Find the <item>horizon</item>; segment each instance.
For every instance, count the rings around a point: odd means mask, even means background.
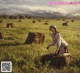
[[[58,0],[60,1],[56,0],[39,0],[41,1],[33,0],[13,0],[15,1],[11,0],[0,0],[0,14],[7,14],[12,13],[13,14],[14,13],[19,14],[17,13],[22,13],[23,14],[28,12],[29,13],[28,11],[30,10],[31,11],[39,11],[40,10],[48,12],[58,12],[64,14],[72,14],[80,16],[80,4],[76,5],[78,4],[70,5],[50,5],[47,3],[52,2],[69,2],[67,3],[72,2],[80,2],[80,0]]]

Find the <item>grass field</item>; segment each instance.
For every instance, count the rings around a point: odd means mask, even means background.
[[[74,22],[71,22],[71,19],[65,19],[69,21],[69,26],[66,27],[62,26],[63,21],[64,22],[61,18],[60,20],[52,19],[40,19],[41,21],[42,22],[36,21],[38,20],[33,18],[29,19],[25,18],[26,19],[22,19],[22,22],[18,22],[19,19],[0,19],[3,20],[3,23],[0,23],[0,32],[2,32],[4,38],[2,39],[0,39],[0,61],[5,60],[5,61],[7,60],[11,60],[13,63],[13,73],[80,73],[80,20],[74,20]],[[50,51],[46,50],[47,45],[51,42],[51,37],[48,35],[50,34],[49,27],[51,25],[56,25],[58,30],[66,41],[69,43],[69,50],[72,55],[72,60],[70,64],[70,66],[62,68],[63,69],[56,69],[52,67],[48,67],[48,65],[44,66],[39,65],[38,67],[34,62],[36,58],[38,58],[43,55],[48,54],[50,53],[48,52]],[[45,42],[42,44],[36,44],[34,43],[29,45],[25,44],[24,43],[26,39],[29,32],[40,32],[44,34],[45,36]],[[6,28],[6,24],[10,22],[12,22],[14,24],[15,28]],[[56,50],[55,47],[51,47],[50,50],[52,53]],[[44,25],[45,21],[49,21],[48,24],[50,25]],[[35,19],[36,23],[32,23],[33,19],[34,21]]]

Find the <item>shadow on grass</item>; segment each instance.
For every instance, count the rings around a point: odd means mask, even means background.
[[[0,47],[7,46],[14,46],[23,45],[25,44],[21,44],[17,43],[17,44],[10,43],[6,44],[0,44]]]

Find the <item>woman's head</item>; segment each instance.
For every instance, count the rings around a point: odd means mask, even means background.
[[[49,28],[51,32],[56,33],[57,32],[56,27],[56,25],[52,26],[49,27]]]

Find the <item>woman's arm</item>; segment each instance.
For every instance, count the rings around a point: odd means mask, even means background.
[[[49,49],[50,46],[54,46],[55,44],[53,40],[46,48]]]

